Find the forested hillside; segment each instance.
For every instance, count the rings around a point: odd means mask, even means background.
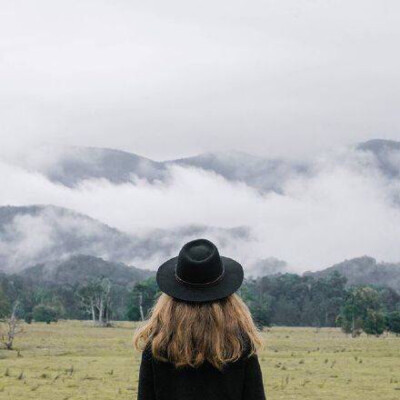
[[[326,269],[311,273],[306,271],[305,275],[313,276],[317,278],[328,277],[332,272],[336,271],[347,278],[347,285],[364,285],[371,284],[379,286],[386,286],[396,290],[400,293],[400,264],[396,263],[390,263],[378,262],[372,257],[365,256],[344,261]]]
[[[154,272],[146,271],[116,263],[110,263],[98,258],[80,255],[60,263],[48,270],[45,265],[37,265],[18,274],[0,275],[0,311],[4,317],[10,313],[13,305],[18,304],[18,315],[28,321],[33,319],[53,321],[59,318],[72,319],[91,319],[96,323],[107,324],[114,320],[139,320],[145,318],[159,293],[154,277]],[[336,326],[349,318],[359,321],[350,329],[356,332],[372,320],[387,318],[400,310],[400,293],[386,285],[373,285],[371,281],[349,286],[346,277],[334,270],[320,276],[307,274],[301,275],[286,273],[246,279],[239,292],[249,307],[258,325],[311,326],[319,327]]]
[[[122,320],[127,318],[127,301],[134,285],[154,275],[154,272],[143,270],[120,263],[108,262],[100,258],[84,255],[75,255],[61,262],[50,265],[40,264],[29,268],[17,274],[0,274],[0,299],[3,299],[3,314],[9,312],[12,306],[17,302],[20,316],[29,319],[33,317],[36,306],[45,306],[53,310],[57,318],[78,319],[84,319],[91,318],[95,320]]]
[[[154,271],[145,270],[137,268],[120,263],[109,262],[97,257],[85,255],[75,255],[61,262],[50,265],[40,264],[26,269],[18,274],[26,279],[38,284],[74,285],[78,283],[86,283],[92,280],[107,277],[112,283],[129,287],[136,283],[154,275]]]

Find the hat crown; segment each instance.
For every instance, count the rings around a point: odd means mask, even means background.
[[[211,241],[204,239],[198,239],[186,243],[182,248],[179,254],[175,272],[177,279],[190,285],[206,285],[214,282],[222,276],[224,272],[223,265],[217,248]]]

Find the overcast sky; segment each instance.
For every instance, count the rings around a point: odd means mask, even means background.
[[[207,151],[236,149],[267,156],[302,157],[332,147],[377,137],[400,140],[400,54],[398,50],[400,35],[400,2],[396,0],[269,0],[257,1],[225,0],[177,1],[93,0],[37,1],[2,0],[0,10],[0,142],[1,149],[25,146],[41,142],[121,148],[157,159],[172,158]]]

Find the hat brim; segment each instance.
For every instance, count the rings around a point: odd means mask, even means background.
[[[173,297],[184,301],[195,302],[201,302],[214,301],[229,296],[239,289],[243,281],[244,276],[243,267],[236,261],[227,257],[222,256],[220,257],[224,267],[224,275],[216,284],[208,286],[198,287],[187,285],[178,281],[175,276],[175,270],[178,257],[174,257],[163,263],[159,268],[156,275],[156,281],[161,291]]]

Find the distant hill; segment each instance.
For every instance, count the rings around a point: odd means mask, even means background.
[[[170,175],[169,166],[183,166],[192,167],[217,174],[232,182],[242,182],[262,192],[274,191],[280,193],[288,180],[297,176],[301,177],[314,176],[315,160],[303,161],[293,161],[282,158],[272,158],[256,156],[239,151],[209,152],[184,158],[162,161],[157,161],[129,152],[105,148],[87,147],[72,147],[50,148],[45,147],[36,149],[31,149],[28,155],[17,157],[7,161],[18,165],[28,170],[37,172],[45,176],[51,181],[70,187],[75,187],[86,180],[97,179],[103,179],[115,184],[133,183],[135,178],[143,179],[151,183],[158,181],[166,181]],[[393,178],[400,176],[400,142],[379,139],[375,139],[360,143],[349,149],[356,154],[361,152],[371,154],[371,159],[367,161],[369,167],[378,168],[386,177]]]
[[[53,182],[62,184],[69,187],[73,187],[85,180],[90,179],[104,179],[116,184],[125,183],[132,180],[133,175],[147,180],[151,182],[155,179],[162,179],[165,168],[163,164],[135,154],[119,150],[91,147],[61,147],[45,146],[29,150],[29,154],[18,157],[11,161],[28,170],[38,172],[44,175]]]
[[[229,152],[204,153],[197,156],[179,159],[165,162],[168,165],[179,165],[195,167],[218,174],[231,181],[243,182],[252,187],[265,191],[273,190],[279,193],[284,182],[293,175],[304,174],[308,173],[309,167],[307,163],[295,162],[279,159],[271,159],[252,155],[242,152],[233,151]]]
[[[374,158],[377,166],[382,173],[386,176],[390,178],[398,178],[400,175],[400,142],[389,140],[375,139],[362,143],[358,144],[356,148],[358,151],[362,151],[370,153]]]
[[[109,262],[97,257],[85,255],[74,255],[68,259],[54,265],[50,265],[40,264],[26,269],[19,273],[22,277],[36,283],[47,283],[68,284],[73,285],[77,283],[85,283],[92,279],[105,277],[109,279],[112,283],[124,286],[131,286],[135,283],[143,280],[154,275],[154,271],[144,270],[126,265],[122,263]]]
[[[183,242],[199,236],[206,236],[216,241],[223,251],[233,238],[239,247],[242,241],[251,241],[252,227],[241,226],[230,229],[217,228],[212,226],[190,225],[171,230],[155,229],[143,234],[127,234],[80,213],[50,205],[33,205],[20,207],[8,206],[0,207],[0,271],[17,271],[39,264],[65,260],[74,255],[87,254],[108,261],[154,269],[159,261],[176,254]],[[28,156],[17,158],[13,162],[29,171],[41,174],[57,184],[73,187],[91,179],[99,179],[116,184],[134,183],[134,176],[152,183],[168,180],[171,168],[175,166],[195,168],[217,174],[232,182],[241,182],[263,193],[270,191],[282,193],[288,180],[299,178],[301,185],[318,172],[321,165],[315,159],[308,162],[295,162],[288,160],[256,156],[236,151],[203,153],[196,156],[159,162],[131,153],[118,150],[88,147],[66,147],[53,152],[46,148],[41,155],[29,150]],[[379,172],[395,182],[400,176],[400,142],[376,139],[358,144],[345,152],[345,157],[355,158],[356,162],[346,164],[346,168],[358,168],[374,176]],[[261,255],[248,270],[256,276],[282,270],[283,266],[268,258],[271,254]],[[393,194],[393,205],[400,204],[397,197]]]
[[[255,262],[249,269],[245,271],[247,277],[254,278],[270,275],[282,274],[291,272],[286,262],[273,257],[270,257],[265,259],[261,259]]]
[[[249,236],[249,228],[241,227],[227,229],[193,225],[186,226],[178,229],[168,231],[160,229],[150,231],[145,235],[140,236],[127,234],[80,213],[64,208],[47,205],[35,205],[18,207],[10,206],[0,207],[0,271],[11,272],[17,272],[37,264],[45,264],[49,266],[68,259],[72,256],[83,254],[101,258],[107,261],[139,266],[145,268],[154,269],[158,266],[158,262],[173,256],[177,253],[184,242],[202,236],[212,237],[223,248],[224,243],[234,240],[238,243],[242,240],[246,241]]]
[[[357,146],[358,150],[370,151],[376,154],[378,154],[385,151],[400,151],[400,142],[392,140],[378,139],[373,139],[368,141],[359,143]]]
[[[0,269],[6,270],[12,268],[16,271],[36,264],[62,260],[74,254],[87,254],[97,256],[109,260],[116,260],[128,263],[134,258],[134,254],[138,255],[146,249],[139,246],[139,240],[79,213],[63,208],[51,206],[38,206],[16,207],[0,207],[0,232],[2,239],[2,245],[0,249]]]
[[[273,190],[279,191],[285,181],[294,174],[305,174],[308,169],[308,164],[300,162],[294,162],[281,159],[274,159],[259,157],[241,152],[233,151],[209,153],[174,160],[156,161],[131,153],[114,149],[87,147],[67,147],[54,149],[40,148],[31,150],[29,155],[12,160],[12,162],[28,170],[41,173],[53,182],[62,184],[69,187],[74,187],[88,179],[104,179],[116,184],[133,182],[134,176],[152,183],[157,180],[164,181],[169,178],[169,167],[177,165],[194,167],[220,175],[230,181],[236,181],[245,183],[250,186],[265,191]],[[53,154],[49,157],[49,152]]]
[[[388,263],[379,263],[372,257],[365,256],[344,261],[326,269],[314,272],[305,272],[304,275],[310,275],[319,278],[328,276],[332,272],[337,271],[348,279],[347,285],[362,285],[371,284],[379,286],[387,286],[394,289],[400,293],[400,264]]]

